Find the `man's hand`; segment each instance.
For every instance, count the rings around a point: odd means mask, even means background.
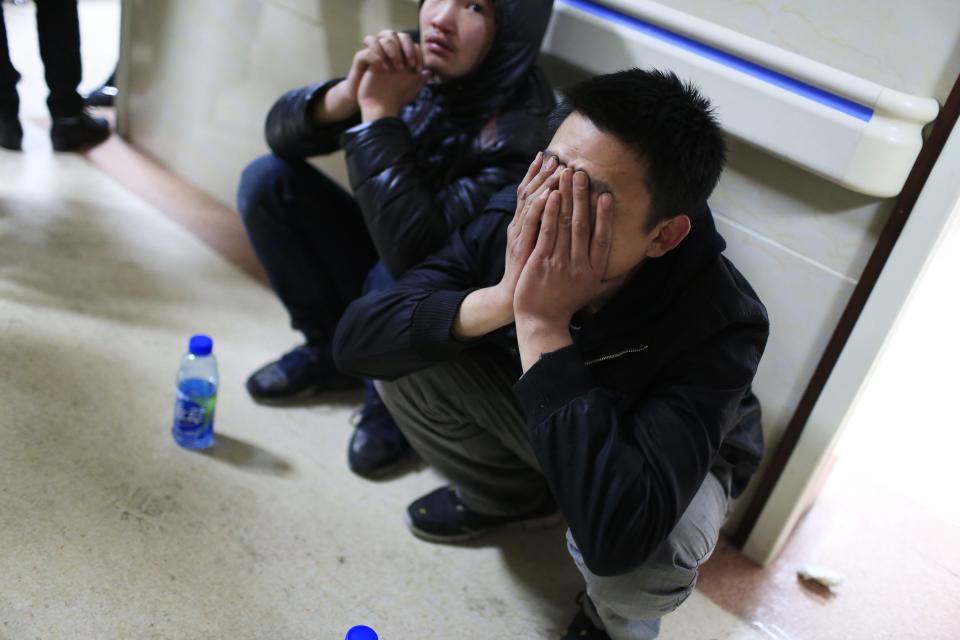
[[[574,313],[621,283],[621,279],[604,281],[612,240],[613,198],[606,192],[597,198],[595,216],[591,215],[591,200],[589,179],[585,172],[565,169],[560,177],[559,190],[550,193],[543,213],[536,244],[521,273],[514,296],[514,312],[524,372],[530,368],[541,355],[572,344],[569,323]]]
[[[364,47],[354,55],[349,72],[345,80],[331,88],[317,105],[314,115],[318,122],[331,122],[346,119],[360,109],[359,92],[362,81],[368,71],[372,69],[384,73],[394,71],[407,71],[416,74],[424,70],[421,50],[409,34],[392,31],[382,31],[375,36],[364,37]],[[414,93],[407,102],[413,99]]]
[[[497,285],[472,292],[463,301],[454,324],[454,335],[461,338],[479,337],[513,322],[513,304],[514,292],[524,264],[534,247],[540,222],[550,191],[556,189],[561,169],[554,157],[545,160],[541,151],[535,159],[517,190],[517,204],[514,217],[508,227],[504,275]]]
[[[502,306],[509,309],[509,315],[512,321],[514,293],[523,268],[535,246],[542,217],[550,192],[557,188],[563,168],[553,156],[547,159],[543,158],[541,153],[530,167],[527,174],[517,189],[517,205],[514,217],[508,227],[504,275],[496,287]]]
[[[384,31],[375,36],[369,36],[364,39],[368,54],[376,58],[377,62],[368,66],[359,78],[348,77],[347,84],[351,87],[356,86],[355,93],[364,122],[391,116],[397,116],[401,107],[412,101],[433,74],[423,66],[422,51],[409,34],[392,31]]]

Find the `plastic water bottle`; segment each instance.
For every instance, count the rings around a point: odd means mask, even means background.
[[[360,624],[359,626],[355,626],[348,630],[345,640],[378,640],[378,636],[372,628]]]
[[[218,375],[216,359],[212,353],[213,341],[207,335],[198,334],[190,338],[188,351],[183,355],[177,375],[177,394],[172,432],[175,441],[182,447],[193,449],[203,449],[214,445],[214,416],[217,397]]]

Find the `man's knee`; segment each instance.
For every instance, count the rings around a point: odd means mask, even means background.
[[[289,163],[272,154],[268,154],[260,157],[251,162],[242,172],[237,193],[237,207],[240,214],[246,221],[271,209],[270,203],[276,203],[285,188],[294,178],[294,167]]]
[[[702,486],[670,535],[641,566],[630,572],[618,576],[606,577],[594,576],[584,565],[572,537],[568,533],[568,548],[587,583],[587,590],[597,609],[630,620],[644,620],[660,617],[676,609],[688,598],[695,588],[699,568],[711,555],[718,542],[720,529],[726,516],[729,498],[728,488],[715,476],[709,473]]]
[[[438,392],[438,388],[442,386],[445,379],[444,371],[450,367],[449,363],[440,362],[424,369],[411,373],[392,381],[375,381],[374,385],[387,405],[393,412],[393,405],[411,410],[421,414],[431,407],[435,408],[450,396]]]
[[[690,566],[682,558],[672,541],[668,539],[642,566],[633,571],[621,575],[604,577],[593,575],[578,559],[577,564],[586,581],[587,593],[602,618],[620,618],[628,620],[646,620],[658,618],[673,611],[683,603],[694,590],[698,573],[696,564]]]

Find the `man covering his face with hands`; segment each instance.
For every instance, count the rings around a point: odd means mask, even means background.
[[[726,147],[706,99],[672,74],[635,69],[590,79],[570,89],[555,116],[559,125],[546,150],[537,156],[520,186],[495,195],[483,215],[452,236],[445,247],[408,272],[393,287],[368,294],[348,307],[335,338],[335,358],[342,371],[381,378],[382,397],[415,449],[453,483],[413,501],[405,515],[414,535],[435,542],[457,542],[502,526],[538,527],[566,519],[568,551],[587,584],[568,638],[654,638],[662,616],[676,608],[693,590],[699,566],[714,549],[731,498],[743,491],[763,452],[759,405],[750,388],[769,333],[766,311],[749,284],[722,253],[725,246],[706,203],[722,172]]]

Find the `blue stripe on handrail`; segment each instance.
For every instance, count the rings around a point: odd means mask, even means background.
[[[566,4],[610,21],[621,24],[726,66],[863,121],[869,122],[874,114],[874,110],[866,106],[750,61],[676,33],[636,17],[602,5],[591,0],[561,0]]]

